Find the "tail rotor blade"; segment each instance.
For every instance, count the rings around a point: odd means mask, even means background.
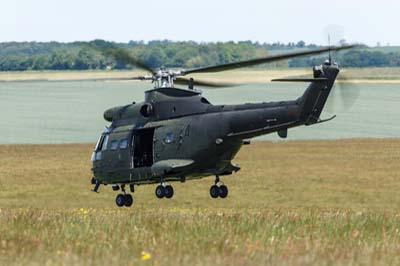
[[[359,85],[352,81],[345,75],[340,75],[337,80],[332,90],[327,102],[325,111],[332,113],[343,111],[349,111],[354,105],[360,93],[360,89]]]
[[[343,75],[339,80],[339,84],[340,88],[341,96],[342,101],[344,110],[349,110],[352,108],[360,94],[360,88],[358,84],[349,80],[347,76]]]

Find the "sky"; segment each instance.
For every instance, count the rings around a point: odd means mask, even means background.
[[[296,42],[303,39],[306,43],[327,44],[327,33],[331,34],[334,43],[344,38],[349,42],[363,43],[369,45],[383,44],[400,45],[400,33],[399,24],[400,1],[394,0],[332,0],[328,1],[308,0],[281,0],[277,1],[257,0],[171,0],[165,1],[149,0],[1,0],[0,21],[0,42],[17,41],[86,41],[96,39],[124,42],[131,40],[161,40],[166,39],[178,41],[194,40],[199,42],[222,41],[236,41],[247,40],[263,42]]]

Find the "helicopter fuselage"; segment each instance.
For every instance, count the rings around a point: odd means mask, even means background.
[[[177,115],[177,117],[161,120],[152,121],[141,118],[129,125],[123,124],[112,127],[103,133],[100,142],[93,155],[94,171],[95,176],[106,183],[158,183],[162,177],[167,181],[188,179],[212,175],[226,175],[238,170],[238,166],[232,165],[231,161],[246,139],[272,132],[279,130],[284,130],[295,125],[299,108],[297,102],[266,103],[254,104],[215,106],[205,102],[205,99],[196,95],[199,111],[189,115]],[[139,106],[145,106],[146,102],[122,108],[127,112],[136,110],[140,113]],[[173,104],[169,107],[163,106],[164,112],[170,108],[172,113],[177,113],[180,105]],[[176,93],[180,89],[172,88],[167,89],[163,88],[162,93],[170,90]]]
[[[318,69],[314,69],[314,78],[325,78],[324,82],[317,79],[311,83],[303,95],[296,100],[290,101],[233,105],[212,105],[198,91],[178,88],[160,88],[152,90],[146,92],[145,102],[108,109],[104,114],[104,118],[113,124],[101,135],[92,156],[94,179],[101,184],[144,184],[174,181],[182,181],[213,175],[220,176],[229,175],[241,168],[231,162],[241,147],[251,138],[275,132],[281,137],[286,138],[288,128],[304,125],[310,125],[321,122],[319,117],[339,70],[337,66],[325,65]]]

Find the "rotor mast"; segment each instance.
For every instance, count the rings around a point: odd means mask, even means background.
[[[135,79],[140,80],[151,80],[154,85],[155,90],[156,89],[161,88],[173,88],[174,86],[174,81],[175,81],[177,77],[182,76],[185,74],[181,71],[175,71],[168,69],[164,67],[162,67],[157,71],[152,74],[154,75],[148,75],[140,76]]]
[[[174,86],[174,82],[176,78],[176,77],[181,75],[181,71],[173,71],[164,67],[161,67],[154,75],[153,84],[154,82],[154,88],[173,88]]]

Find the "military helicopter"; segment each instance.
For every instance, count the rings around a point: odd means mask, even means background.
[[[172,198],[175,193],[171,183],[176,181],[183,182],[210,176],[216,176],[209,192],[212,198],[227,198],[229,188],[221,181],[222,177],[233,174],[241,169],[239,165],[231,162],[242,146],[250,143],[251,138],[276,132],[280,138],[287,138],[288,129],[304,125],[308,126],[329,121],[336,116],[323,120],[320,116],[340,69],[330,58],[323,65],[313,67],[313,78],[278,79],[273,81],[290,82],[306,82],[310,84],[299,98],[291,101],[269,102],[235,105],[212,105],[195,86],[222,87],[228,85],[183,78],[189,74],[217,72],[258,65],[286,59],[354,48],[355,44],[269,56],[250,60],[188,70],[173,70],[162,67],[157,70],[152,69],[130,55],[127,51],[120,48],[106,49],[105,53],[149,72],[147,75],[123,79],[136,80],[147,80],[155,84],[153,88],[145,92],[145,100],[140,103],[133,103],[108,109],[104,113],[104,119],[111,123],[101,135],[94,149],[91,160],[93,164],[93,176],[91,181],[94,186],[93,191],[98,192],[100,185],[111,185],[114,191],[122,191],[116,197],[115,201],[118,207],[133,205],[133,196],[126,192],[126,186],[133,193],[136,185],[157,184],[155,194],[157,198]],[[188,86],[183,88],[174,87],[179,83]]]

